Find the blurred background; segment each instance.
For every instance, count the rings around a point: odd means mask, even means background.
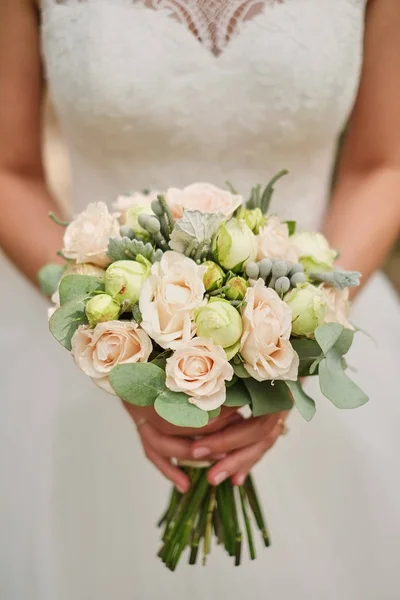
[[[64,209],[68,208],[70,193],[70,176],[69,172],[68,159],[57,122],[57,118],[52,106],[51,101],[47,98],[45,110],[45,125],[44,148],[44,154],[48,180],[53,193],[60,204]],[[388,276],[400,295],[400,238],[388,259],[384,268]]]

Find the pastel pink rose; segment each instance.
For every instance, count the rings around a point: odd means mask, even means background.
[[[89,204],[86,210],[76,216],[66,229],[64,235],[64,242],[63,253],[66,258],[74,260],[78,263],[90,263],[102,267],[108,266],[111,262],[106,253],[110,237],[119,237],[119,225],[117,214],[113,214],[109,212],[106,204],[102,202]]]
[[[208,267],[198,265],[192,260],[179,253],[172,251],[166,251],[160,262],[155,263],[152,267],[150,276],[144,283],[141,290],[139,301],[139,305],[143,320],[141,325],[148,335],[162,347],[174,349],[183,341],[187,341],[195,334],[195,325],[193,321],[194,312],[203,301],[205,292],[203,276]]]
[[[327,323],[331,322],[339,324],[348,329],[355,330],[354,326],[350,323],[348,319],[350,311],[349,289],[340,290],[326,284],[320,285],[320,287],[324,295],[327,307],[324,322]]]
[[[148,336],[136,323],[127,321],[110,321],[96,325],[93,330],[86,326],[80,326],[74,334],[71,341],[72,349],[72,354],[77,365],[100,387],[110,393],[115,394],[109,382],[109,373],[115,365],[142,362],[147,362],[152,350],[152,342]]]
[[[285,260],[295,263],[298,261],[298,254],[290,238],[287,224],[280,221],[280,219],[276,216],[270,216],[267,221],[264,227],[261,228],[257,237],[258,246],[257,259],[260,260],[264,258],[273,258]]]
[[[292,314],[290,308],[280,298],[274,290],[266,287],[263,280],[259,279],[253,287],[248,288],[245,299],[246,304],[242,315],[244,330],[241,341],[240,353],[244,361],[244,367],[251,376],[258,381],[269,380],[297,380],[298,373],[299,359],[290,342]]]
[[[181,219],[184,210],[198,210],[205,213],[220,213],[229,218],[242,203],[243,201],[242,197],[207,183],[195,183],[182,189],[174,188],[168,189],[165,196],[171,211],[172,215],[175,220]]]
[[[225,382],[232,379],[234,372],[232,367],[228,361],[225,352],[222,347],[214,345],[212,341],[204,338],[196,337],[179,347],[167,361],[166,368],[166,384],[169,389],[175,392],[185,392],[189,397],[189,402],[206,411],[214,410],[219,407],[225,402],[226,396]]]

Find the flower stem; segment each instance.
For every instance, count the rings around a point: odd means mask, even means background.
[[[207,505],[206,521],[205,528],[204,536],[203,559],[203,565],[206,565],[207,556],[210,552],[211,543],[212,519],[216,502],[216,488],[212,487],[209,494]]]
[[[248,540],[249,552],[251,560],[253,560],[256,558],[256,554],[253,537],[252,531],[251,524],[247,508],[247,501],[246,494],[244,490],[243,486],[239,486],[239,491],[243,516]]]
[[[265,546],[269,547],[270,543],[269,536],[257,494],[251,474],[249,474],[244,484],[244,488],[246,492],[248,500],[258,526],[262,534],[264,540]]]

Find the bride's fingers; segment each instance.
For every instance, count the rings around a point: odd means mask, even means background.
[[[251,418],[243,421],[237,424],[230,425],[220,432],[208,436],[194,442],[191,449],[193,458],[201,458],[214,454],[225,453],[248,446],[253,443],[264,440],[274,428],[281,415],[271,415],[255,418]]]
[[[149,422],[145,422],[140,428],[140,434],[144,444],[147,444],[160,455],[171,458],[184,459],[188,459],[192,458],[191,449],[191,440],[165,435],[153,427]]]
[[[172,482],[181,493],[184,493],[188,491],[190,487],[190,481],[187,475],[181,470],[170,462],[170,460],[160,455],[150,446],[146,445],[143,445],[146,456],[163,475]]]
[[[236,473],[247,473],[260,459],[268,448],[269,441],[262,441],[232,453],[222,460],[217,463],[209,470],[208,477],[209,482],[213,485],[218,485]]]

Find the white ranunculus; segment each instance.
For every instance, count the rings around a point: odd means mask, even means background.
[[[173,217],[176,220],[182,219],[183,210],[198,210],[204,213],[221,213],[227,217],[231,217],[235,210],[241,205],[243,200],[241,196],[233,194],[208,183],[195,183],[182,189],[174,188],[167,189],[165,196]]]
[[[232,379],[234,372],[226,357],[225,352],[221,346],[214,345],[211,340],[199,337],[195,337],[177,349],[167,361],[166,368],[166,384],[169,389],[176,392],[185,392],[189,397],[189,402],[206,411],[214,410],[219,407],[225,402],[226,396],[225,382]]]
[[[243,327],[242,320],[238,310],[234,307],[226,300],[222,298],[210,298],[209,302],[198,309],[195,314],[195,321],[197,328],[196,330],[198,335],[203,338],[211,339],[215,344],[224,348],[228,348],[236,344],[242,335]]]
[[[106,204],[102,202],[89,204],[86,210],[75,217],[65,230],[63,253],[66,258],[74,260],[78,263],[91,263],[105,268],[111,261],[106,253],[110,237],[119,237],[119,224],[117,215],[109,212]]]
[[[327,306],[324,321],[326,323],[332,322],[337,323],[348,329],[355,330],[354,326],[350,323],[348,319],[350,311],[349,288],[345,288],[344,290],[340,290],[326,284],[322,284],[321,287]]]
[[[288,224],[284,223],[276,216],[269,216],[264,227],[260,228],[258,237],[257,238],[258,246],[257,259],[260,260],[264,258],[280,259],[289,261],[294,263],[298,263],[298,256],[292,241],[293,236],[289,236]]]
[[[144,283],[141,290],[139,301],[139,306],[143,320],[141,325],[151,338],[163,348],[176,348],[181,343],[190,339],[194,334],[195,326],[193,320],[194,313],[203,301],[205,290],[203,282],[203,276],[207,267],[197,265],[194,261],[177,252],[167,251],[163,256],[160,262],[155,263],[152,267],[152,274]]]
[[[337,252],[330,248],[329,244],[325,237],[320,233],[306,232],[301,232],[293,235],[291,239],[298,255],[300,261],[303,265],[306,272],[316,272],[332,270],[335,261],[337,257]]]
[[[76,363],[97,385],[110,393],[115,394],[109,382],[109,374],[113,367],[117,365],[141,362],[147,362],[152,350],[152,342],[146,333],[134,322],[116,320],[98,324],[93,330],[86,326],[80,326],[74,334],[71,341],[72,347],[72,354]]]
[[[137,260],[123,260],[112,263],[108,268],[105,274],[105,291],[117,301],[121,304],[126,302],[125,310],[131,310],[133,305],[138,301],[143,283],[150,274],[150,263],[139,256]],[[141,262],[138,261],[142,258]]]
[[[257,239],[251,230],[243,220],[238,220],[233,218],[221,225],[214,239],[213,248],[214,260],[227,270],[238,272],[242,271],[244,266],[248,262],[252,262],[256,259],[257,251]]]
[[[290,342],[291,326],[291,310],[279,297],[273,289],[265,287],[264,281],[260,278],[253,287],[248,288],[245,299],[246,304],[242,315],[244,328],[240,351],[246,371],[255,379],[259,381],[268,380],[297,380],[298,373],[299,359]]]

